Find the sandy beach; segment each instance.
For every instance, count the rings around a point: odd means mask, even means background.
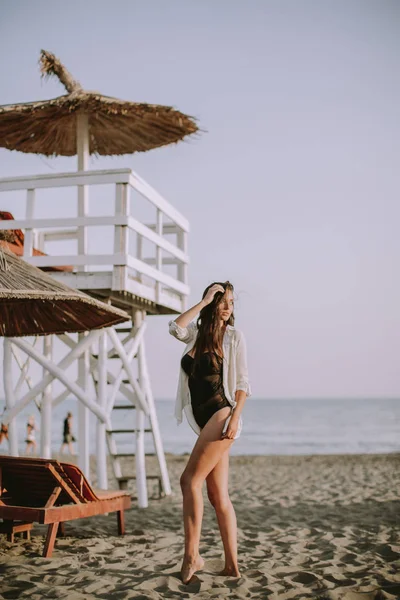
[[[45,527],[35,525],[30,542],[19,538],[13,546],[0,536],[0,598],[65,599],[71,600],[188,598],[195,594],[199,598],[297,599],[342,600],[400,599],[400,455],[238,456],[230,458],[230,494],[237,513],[240,579],[215,575],[223,566],[223,550],[215,515],[204,488],[204,515],[200,551],[205,560],[205,568],[194,576],[190,584],[184,586],[179,577],[183,546],[183,530],[179,478],[189,457],[167,454],[167,461],[173,492],[172,496],[156,499],[156,486],[149,480],[150,503],[148,509],[138,509],[134,498],[132,509],[126,513],[127,535],[117,537],[115,514],[66,523],[66,538],[58,538],[52,559],[41,558]],[[148,473],[157,473],[155,458],[148,457]],[[116,486],[110,477],[110,487]]]

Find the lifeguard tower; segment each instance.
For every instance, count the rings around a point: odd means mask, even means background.
[[[53,355],[53,336],[44,336],[42,350],[18,338],[10,338],[13,355],[21,370],[21,375],[13,388],[11,409],[14,417],[32,400],[41,408],[41,456],[50,457],[51,410],[78,388],[97,404],[96,449],[98,487],[107,488],[107,451],[111,458],[115,477],[123,489],[130,479],[135,480],[139,507],[148,505],[147,478],[158,478],[161,493],[170,494],[171,490],[146,358],[145,333],[148,315],[180,313],[186,309],[189,290],[187,240],[189,225],[187,219],[131,169],[87,170],[89,154],[122,154],[144,150],[174,142],[198,130],[191,118],[168,107],[130,103],[84,91],[54,56],[42,51],[42,72],[57,75],[67,88],[68,94],[49,101],[0,107],[0,145],[5,148],[44,154],[78,155],[78,170],[74,172],[0,179],[0,208],[11,211],[13,194],[24,195],[25,217],[0,221],[0,229],[23,231],[23,258],[69,286],[128,312],[132,316],[128,326],[111,327],[97,332],[95,342],[87,342],[88,333],[57,335],[68,354],[55,366]],[[79,465],[89,477],[89,402],[78,403],[78,439]],[[59,198],[68,208],[67,217],[45,218],[37,215],[36,206],[42,193],[53,202]],[[135,472],[122,472],[117,437],[122,434],[131,434]],[[67,385],[63,377],[64,391],[54,396],[50,382],[58,378],[53,374],[68,368],[75,361],[77,365],[77,380]],[[30,379],[28,367],[30,359],[52,367],[51,376],[35,385]],[[159,476],[146,473],[145,436],[151,436],[160,471]],[[112,424],[112,416],[116,410],[135,416],[134,424],[116,430]],[[111,208],[108,214],[96,215],[98,197]],[[28,391],[22,395],[24,385],[28,386]],[[91,235],[97,229],[102,235]]]

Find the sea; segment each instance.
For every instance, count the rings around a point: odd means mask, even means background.
[[[251,397],[246,400],[242,413],[243,427],[241,436],[232,444],[230,455],[290,455],[388,453],[400,452],[400,398],[345,399],[262,399]],[[158,399],[155,403],[164,452],[176,454],[190,453],[197,438],[184,417],[181,425],[177,424],[174,415],[174,400]],[[77,399],[70,398],[54,408],[52,420],[52,444],[54,453],[58,453],[61,445],[63,421],[68,411],[73,413],[73,433],[78,438]],[[17,418],[21,454],[24,453],[26,424],[28,417],[34,415],[37,426],[40,431],[40,411],[31,403]],[[113,429],[127,429],[135,427],[135,410],[114,410],[112,417]],[[135,434],[116,434],[117,449],[122,453],[135,452]],[[90,451],[95,455],[96,417],[90,414]],[[145,434],[145,452],[154,452],[152,432]],[[7,442],[3,441],[0,447],[0,453],[8,453]],[[79,450],[76,443],[73,450]],[[0,401],[0,409],[5,403]],[[148,417],[145,426],[149,426]]]

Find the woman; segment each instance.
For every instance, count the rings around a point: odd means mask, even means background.
[[[228,282],[210,284],[205,290],[201,301],[169,323],[169,330],[172,335],[186,344],[181,363],[175,411],[178,424],[182,422],[183,409],[191,427],[199,436],[180,480],[183,497],[183,510],[185,541],[185,550],[181,570],[182,581],[187,584],[195,573],[205,565],[199,553],[199,548],[203,511],[202,484],[206,480],[208,497],[215,510],[225,553],[225,567],[219,574],[240,577],[237,559],[237,525],[235,512],[228,493],[229,450],[234,440],[239,437],[242,427],[241,414],[246,398],[251,395],[247,366],[246,345],[243,333],[234,327],[234,309],[233,286]],[[200,312],[196,324],[191,320]]]

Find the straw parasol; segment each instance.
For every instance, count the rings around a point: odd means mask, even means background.
[[[91,297],[60,282],[18,257],[3,246],[0,252],[0,335],[10,337],[36,335],[58,334],[68,332],[79,332],[111,326],[131,319],[125,312]]]
[[[42,154],[48,156],[72,156],[79,153],[79,132],[78,115],[86,115],[86,120],[81,127],[85,130],[80,134],[87,138],[88,153],[98,155],[120,155],[146,151],[176,142],[199,130],[194,118],[186,115],[171,107],[153,104],[129,102],[106,96],[94,91],[87,91],[77,82],[54,54],[42,50],[40,60],[42,76],[56,76],[65,87],[68,94],[49,100],[0,106],[0,147],[21,152]]]

